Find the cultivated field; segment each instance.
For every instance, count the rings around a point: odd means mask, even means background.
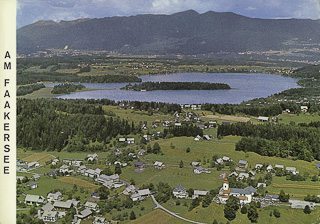
[[[64,177],[57,180],[64,183],[66,183],[70,184],[75,185],[86,188],[95,188],[99,187],[95,185],[90,183],[90,182],[83,180],[78,179],[73,177]]]

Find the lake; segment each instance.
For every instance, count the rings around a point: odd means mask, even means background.
[[[103,90],[79,92],[60,96],[57,98],[68,99],[99,99],[106,98],[111,100],[120,101],[124,100],[133,101],[150,101],[182,104],[203,103],[213,103],[222,104],[226,103],[235,104],[256,98],[260,98],[292,88],[300,88],[296,83],[299,79],[290,78],[277,75],[258,73],[180,73],[176,74],[159,75],[141,76],[143,82],[149,81],[156,82],[199,82],[226,83],[233,89],[227,90],[162,90],[142,92],[134,91],[119,90],[119,88],[123,87],[128,83],[81,83],[88,88],[101,89]],[[46,86],[51,87],[58,84],[46,84]]]

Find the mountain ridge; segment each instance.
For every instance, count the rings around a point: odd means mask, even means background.
[[[217,12],[209,11],[201,14],[193,10],[188,10],[169,15],[159,14],[144,14],[133,16],[120,16],[55,22],[49,20],[37,22],[23,27],[17,30],[18,53],[25,53],[52,48],[61,49],[68,44],[70,49],[83,50],[97,50],[116,51],[121,53],[140,54],[202,54],[226,51],[231,52],[273,50],[280,50],[289,48],[288,41],[292,41],[298,45],[307,44],[320,44],[320,20],[300,19],[264,19],[247,17],[231,12]]]

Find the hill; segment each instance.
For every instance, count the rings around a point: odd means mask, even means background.
[[[169,15],[153,15],[149,14],[125,17],[109,17],[97,19],[84,19],[72,21],[62,21],[58,23],[51,21],[40,21],[17,30],[18,53],[28,53],[51,48],[62,49],[68,44],[69,49],[90,50],[104,50],[135,54],[202,54],[222,52],[260,51],[275,50],[286,50],[290,48],[297,48],[301,49],[305,46],[317,46],[320,42],[320,25],[319,21],[304,19],[264,19],[250,18],[232,13],[219,13],[210,11],[200,14],[192,10]]]

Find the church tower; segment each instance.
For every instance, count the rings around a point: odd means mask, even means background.
[[[229,183],[227,177],[225,177],[223,184],[223,189],[224,191],[228,191],[229,187]]]

